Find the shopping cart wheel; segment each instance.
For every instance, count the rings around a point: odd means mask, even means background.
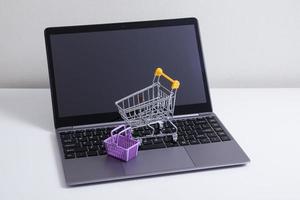
[[[162,121],[158,121],[159,127],[159,129],[162,129],[164,126],[164,122]]]
[[[139,142],[139,146],[141,146],[142,142],[142,138],[137,138],[138,142]]]
[[[151,135],[153,136],[155,132],[155,128],[151,126],[151,124],[146,125],[151,129]]]
[[[176,142],[178,138],[178,137],[177,133],[173,133],[172,136],[173,140]]]

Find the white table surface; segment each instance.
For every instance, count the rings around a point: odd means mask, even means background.
[[[212,89],[211,94],[214,110],[219,117],[251,159],[250,163],[246,166],[175,175],[84,186],[69,188],[65,186],[61,164],[54,132],[50,94],[49,89],[0,89],[0,196],[0,200],[13,199],[50,199],[102,199],[141,199],[145,200],[164,199],[247,199],[300,199],[300,89]]]

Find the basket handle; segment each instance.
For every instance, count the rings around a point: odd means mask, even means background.
[[[180,82],[177,80],[175,80],[170,77],[166,74],[164,73],[162,68],[158,67],[159,68],[156,68],[154,75],[158,77],[162,76],[166,79],[172,83],[172,84],[171,88],[174,89],[178,89],[180,85]]]
[[[130,131],[131,127],[130,126],[126,128],[126,125],[121,125],[115,128],[111,131],[111,137],[113,136],[116,131],[122,128],[124,129],[117,134],[118,135],[115,140],[112,141],[117,145],[118,145],[118,140],[119,134],[120,136],[123,132],[124,133],[129,137],[130,137],[132,136]]]

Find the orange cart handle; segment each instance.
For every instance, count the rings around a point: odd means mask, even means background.
[[[175,80],[170,77],[166,74],[164,73],[162,68],[158,67],[159,68],[156,68],[154,75],[159,77],[162,76],[172,83],[172,84],[171,88],[174,89],[178,89],[180,85],[180,82],[177,80]]]

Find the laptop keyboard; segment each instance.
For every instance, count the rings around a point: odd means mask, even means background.
[[[212,116],[207,117],[200,117],[188,119],[182,119],[174,120],[173,123],[178,127],[178,139],[176,142],[172,140],[172,136],[158,137],[143,139],[139,150],[145,150],[176,147],[176,146],[181,146],[221,142],[232,140],[223,130],[216,119]],[[60,135],[64,153],[65,159],[69,159],[85,157],[106,155],[106,152],[103,141],[110,136],[110,131],[115,127],[110,127],[108,128],[94,128],[71,131],[61,132]],[[151,133],[151,129],[148,127],[142,127],[134,130],[133,135],[135,137],[144,136]],[[173,132],[171,124],[165,123],[164,127],[161,131],[164,133],[169,133]],[[155,134],[159,133],[158,125],[155,125],[156,130]]]

